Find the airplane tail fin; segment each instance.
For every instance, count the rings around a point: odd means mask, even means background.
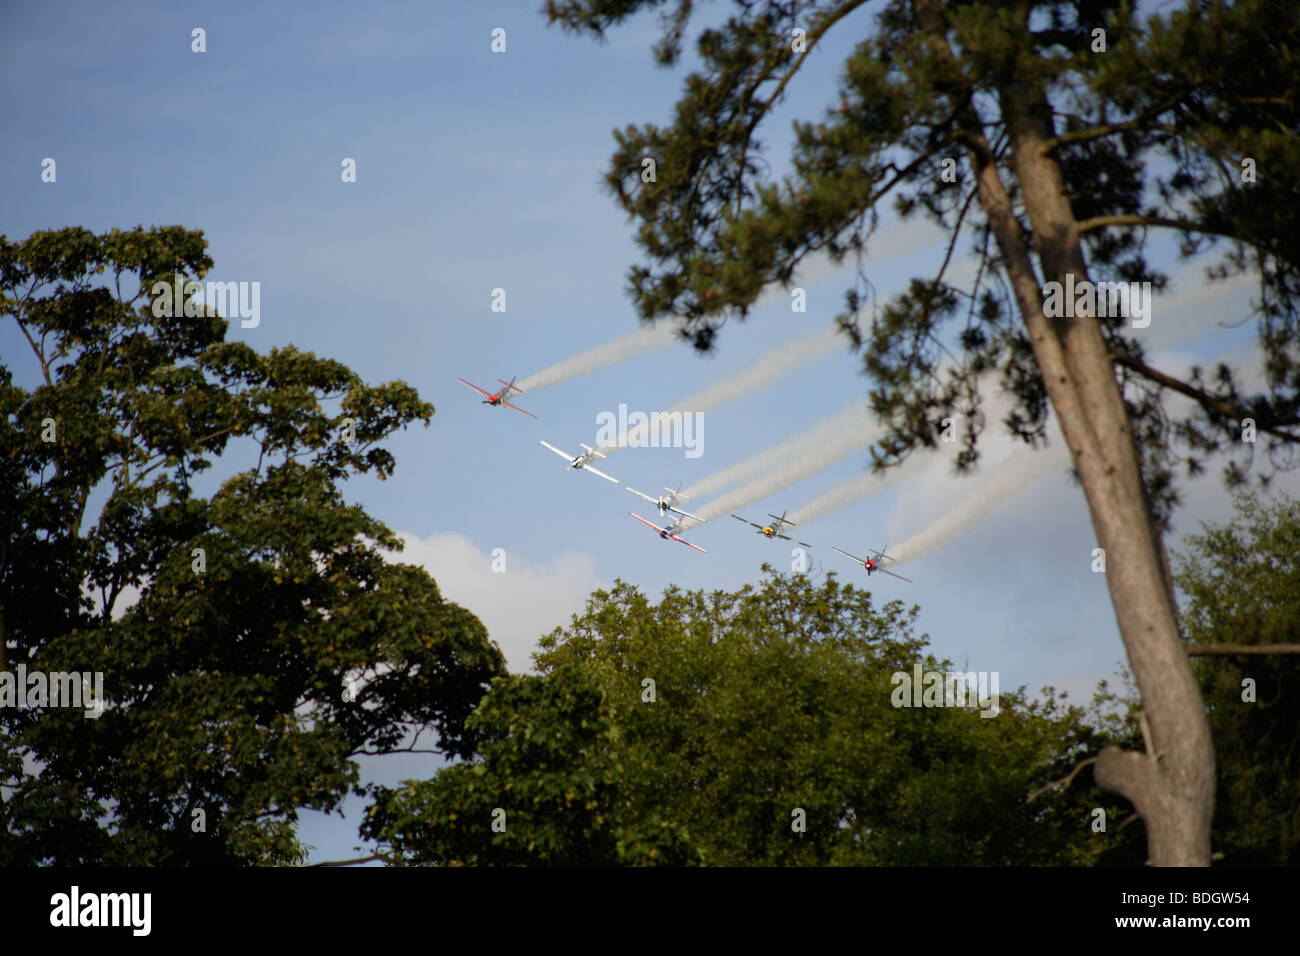
[[[515,383],[517,376],[513,376],[509,382],[498,378],[499,383],[520,394],[524,394],[524,390],[517,387]]]
[[[690,500],[689,496],[684,495],[680,493],[680,482],[676,489],[670,488],[664,485],[664,490],[669,492],[674,495],[677,499],[684,500]]]
[[[582,448],[598,457],[603,458],[607,457],[605,454],[594,448],[583,443],[579,443]]]

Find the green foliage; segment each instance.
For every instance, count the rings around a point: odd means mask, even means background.
[[[628,812],[617,730],[599,687],[582,669],[562,668],[545,677],[511,675],[497,678],[468,725],[481,735],[480,758],[444,769],[433,780],[407,783],[404,789],[377,788],[377,797],[363,825],[362,835],[385,843],[396,862],[449,865],[584,865],[588,864],[681,865],[699,861],[681,829],[668,824],[653,811],[643,816]]]
[[[1300,654],[1197,657],[1194,662],[1214,737],[1219,781],[1214,830],[1216,845],[1228,864],[1296,864],[1300,853]],[[1300,642],[1300,504],[1285,498],[1271,501],[1240,494],[1232,522],[1187,538],[1188,551],[1177,559],[1176,581],[1186,595],[1183,617],[1184,634],[1191,643],[1262,645]],[[1255,681],[1255,702],[1243,702],[1243,680]]]
[[[540,675],[499,679],[469,722],[481,738],[479,754],[424,781],[382,791],[364,831],[406,862],[420,864],[603,864],[701,862],[714,865],[987,865],[1092,863],[1123,852],[1133,834],[1093,835],[1088,826],[1091,807],[1118,808],[1081,782],[1027,802],[1029,792],[1063,775],[1102,742],[1079,708],[1062,706],[1058,697],[1029,703],[1020,691],[1002,692],[999,716],[983,719],[976,708],[894,708],[892,675],[922,661],[925,670],[946,670],[910,632],[916,613],[895,602],[876,610],[869,594],[829,578],[818,588],[802,575],[783,577],[770,570],[763,586],[710,594],[669,589],[657,605],[625,582],[593,595],[584,614],[542,640],[535,658]],[[507,831],[494,834],[489,825],[494,808],[506,810]],[[796,807],[806,812],[806,833],[791,829]]]
[[[16,244],[0,236],[0,311],[15,321],[31,347],[34,388],[20,388],[6,360],[0,376],[0,667],[103,673],[108,708],[98,720],[68,708],[0,709],[1,863],[114,864],[285,863],[302,855],[295,837],[296,808],[334,809],[357,781],[356,754],[391,751],[413,726],[432,727],[449,754],[470,752],[463,721],[504,662],[475,617],[445,600],[423,570],[386,561],[379,549],[401,547],[391,531],[342,498],[339,484],[352,474],[391,475],[395,461],[379,442],[415,420],[429,421],[434,409],[403,382],[369,386],[343,365],[288,347],[262,355],[240,342],[224,341],[228,322],[215,314],[155,317],[150,306],[153,282],[202,276],[211,266],[201,233],[168,227],[95,235],[81,228],[40,233]],[[229,451],[257,464],[229,475],[209,499],[196,493],[191,482]],[[355,699],[344,691],[349,673],[370,679]],[[356,443],[340,441],[343,418],[356,420]],[[206,833],[192,832],[195,809],[206,813]],[[42,440],[46,418],[55,420],[55,442]]]
[[[1300,8],[1291,0],[1188,1],[1144,19],[1121,0],[1041,0],[1015,5],[937,0],[893,0],[870,8],[861,0],[737,0],[723,25],[701,30],[695,46],[702,66],[687,76],[670,125],[630,125],[618,131],[606,185],[633,222],[647,262],[629,269],[630,291],[643,319],[683,317],[698,348],[712,349],[728,315],[743,318],[767,287],[789,285],[799,264],[818,253],[838,263],[855,256],[859,267],[838,321],[862,352],[873,408],[890,430],[873,452],[882,468],[935,441],[947,416],[963,422],[960,468],[974,465],[982,429],[981,397],[997,380],[1016,402],[1002,422],[1016,437],[1035,445],[1046,437],[1047,392],[976,186],[972,155],[991,165],[1010,197],[1028,251],[1060,237],[1034,237],[1016,141],[1030,130],[1047,140],[1067,192],[1092,282],[1168,282],[1145,259],[1151,229],[1172,232],[1185,259],[1218,245],[1223,254],[1208,270],[1218,279],[1248,272],[1258,280],[1258,336],[1267,361],[1264,388],[1252,394],[1225,364],[1175,379],[1147,366],[1141,340],[1120,316],[1098,319],[1127,399],[1152,504],[1161,520],[1177,502],[1176,470],[1196,473],[1214,453],[1228,456],[1226,480],[1239,483],[1254,462],[1255,446],[1239,441],[1241,418],[1254,417],[1269,458],[1259,477],[1293,466],[1300,421],[1300,194],[1294,172],[1300,165]],[[882,309],[864,309],[873,299],[867,252],[889,245],[873,243],[881,204],[891,199],[904,218],[921,213],[951,236],[949,255],[937,274],[918,277]],[[856,38],[821,118],[795,121],[790,174],[771,176],[758,133],[807,60],[824,55],[823,36],[843,32]],[[695,4],[687,0],[545,0],[549,20],[571,31],[602,35],[638,11],[667,7],[656,53],[663,64],[676,63]],[[970,283],[950,281],[948,267],[961,244],[975,259]],[[657,183],[641,182],[641,159],[656,158]],[[1256,161],[1255,182],[1243,181],[1244,158]],[[805,30],[806,52],[793,50],[793,30]],[[1106,32],[1106,52],[1093,50],[1098,27]],[[1167,402],[1171,390],[1193,400],[1189,404]]]

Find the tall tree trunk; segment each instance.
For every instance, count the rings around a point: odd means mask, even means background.
[[[1122,794],[1134,804],[1147,826],[1149,854],[1154,865],[1209,865],[1209,833],[1214,801],[1214,756],[1208,721],[1189,659],[1182,646],[1162,542],[1149,505],[1130,421],[1098,321],[1090,315],[1047,320],[1040,301],[1035,308],[1020,307],[1034,341],[1035,353],[1082,482],[1099,544],[1105,549],[1107,583],[1129,661],[1141,695],[1153,753],[1142,755],[1108,747],[1099,757],[1094,777],[1102,787]],[[1052,134],[1046,106],[1037,91],[1018,86],[1002,92],[1003,111],[1010,128],[1012,155],[1045,278],[1087,281],[1087,268],[1059,164],[1044,149]]]
[[[977,179],[979,197],[1003,259],[1050,400],[1080,477],[1098,542],[1105,549],[1107,582],[1121,635],[1143,703],[1143,728],[1149,752],[1143,755],[1109,747],[1100,754],[1093,774],[1100,786],[1129,798],[1146,823],[1150,862],[1156,865],[1210,865],[1210,826],[1214,802],[1214,757],[1208,722],[1189,659],[1182,647],[1162,540],[1154,522],[1142,480],[1140,460],[1113,367],[1095,317],[1048,319],[1028,246],[969,95],[947,90],[960,112],[959,129]],[[1088,278],[1080,239],[1059,165],[1044,148],[1053,132],[1042,89],[1019,81],[999,91],[1003,116],[1011,137],[1012,157],[1044,273],[1061,282],[1070,273],[1078,283]],[[932,0],[913,0],[918,23],[929,36],[940,59],[951,59],[942,13]]]

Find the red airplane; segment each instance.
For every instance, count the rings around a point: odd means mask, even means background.
[[[506,400],[514,393],[523,394],[523,390],[514,385],[515,377],[509,382],[499,379],[497,380],[505,387],[494,394],[486,391],[461,378],[457,380],[485,397],[483,403],[493,406],[504,406],[536,419],[536,416],[512,404]]]
[[[662,528],[629,511],[629,515],[656,531],[662,539],[666,540],[670,538],[703,553],[707,553],[707,550],[694,545],[677,536],[674,532],[681,529],[682,519],[676,519],[666,527]]]
[[[888,574],[910,583],[914,582],[883,567],[873,558],[863,559],[837,548],[832,548],[837,552],[861,564],[870,576],[873,572],[878,571]],[[892,557],[886,554],[884,550],[878,551],[867,548],[868,552],[877,556],[883,560],[896,561]]]

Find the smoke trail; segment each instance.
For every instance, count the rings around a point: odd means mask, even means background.
[[[1002,465],[991,479],[947,513],[891,550],[891,554],[899,564],[917,559],[947,544],[1002,505],[1010,498],[1055,471],[1064,470],[1066,460],[1060,444],[1045,450],[1016,452]]]
[[[670,322],[661,322],[652,327],[640,329],[607,343],[587,350],[551,366],[526,378],[518,384],[523,391],[530,392],[558,384],[577,376],[589,373],[618,363],[643,352],[665,347],[673,341],[677,334],[677,326]]]
[[[860,403],[855,402],[806,433],[764,450],[699,481],[684,492],[690,498],[700,498],[751,476],[765,471],[786,460],[815,453],[818,448],[847,432],[860,432],[871,424],[870,412]]]
[[[854,452],[876,442],[884,431],[872,421],[858,428],[842,432],[832,439],[787,463],[695,510],[701,519],[710,520],[750,504],[834,465]]]
[[[843,343],[837,326],[833,324],[818,332],[784,343],[759,357],[752,368],[681,401],[668,410],[668,414],[707,411],[759,389],[781,376],[801,366],[824,356]],[[619,439],[617,445],[605,445],[601,448],[607,455],[627,446],[643,446],[649,442],[650,423],[631,427]]]
[[[934,455],[925,456],[914,454],[898,465],[889,468],[879,474],[867,473],[840,483],[797,509],[789,518],[803,524],[848,506],[859,499],[884,492],[936,462]]]
[[[866,474],[843,482],[801,507],[790,518],[802,524],[841,509],[860,499],[894,487],[903,478],[915,474],[934,460],[933,456],[914,455],[901,464],[887,470],[881,475]],[[1069,462],[1058,451],[1066,446],[1057,431],[1053,430],[1054,443],[1045,451],[1035,452],[1031,463],[1021,475],[1025,482],[1038,480],[1053,463],[1063,470]],[[1000,392],[989,397],[985,414],[990,421],[1001,419],[1009,408],[1010,398]],[[1205,337],[1194,328],[1180,327],[1163,342],[1163,347],[1176,347]],[[1000,489],[1002,498],[989,489],[981,501],[995,499],[999,502],[1007,495],[1015,492],[1013,481],[1009,489]],[[967,514],[964,502],[949,513],[949,517]],[[913,544],[920,539],[919,535],[912,539]],[[986,375],[981,386],[991,378]],[[940,533],[936,523],[934,534]],[[943,542],[951,541],[951,534]],[[932,528],[921,533],[929,534]]]
[[[910,478],[938,461],[949,460],[955,455],[956,445],[949,449],[941,444],[937,452],[928,454],[919,449],[903,461],[878,474],[868,473],[844,481],[797,509],[791,518],[800,523],[811,521],[843,508],[862,498],[876,494],[893,487],[906,478]],[[1010,398],[1001,392],[986,398],[981,410],[987,421],[1001,420],[1011,408]],[[980,387],[988,386],[992,379],[992,373],[983,373],[979,380]]]

